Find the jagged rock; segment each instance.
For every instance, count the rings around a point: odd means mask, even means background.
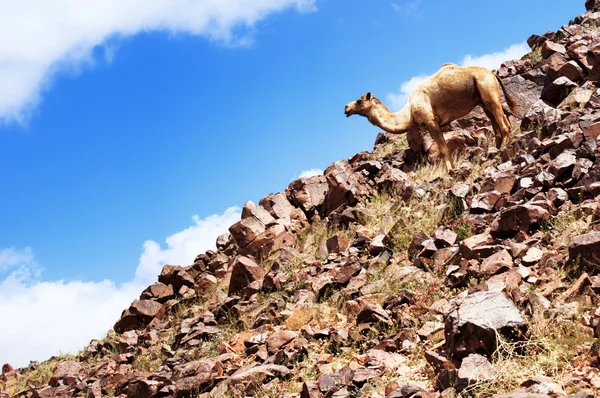
[[[413,258],[425,248],[424,243],[430,241],[431,241],[431,237],[423,232],[418,232],[413,235],[411,243],[409,247],[408,252],[409,259],[415,259]]]
[[[450,246],[455,243],[457,238],[457,234],[451,230],[446,228],[440,227],[433,233],[433,237],[436,247],[442,248]]]
[[[327,179],[323,174],[306,178],[297,179],[290,184],[286,190],[286,195],[291,203],[294,203],[303,210],[308,217],[311,218],[313,214],[318,213],[327,193],[328,189]]]
[[[477,292],[467,296],[464,300],[453,303],[450,307],[445,318],[445,328],[446,346],[450,354],[458,358],[463,358],[472,353],[483,353],[491,356],[497,346],[497,333],[507,336],[513,336],[525,328],[526,324],[517,307],[501,292]]]
[[[298,337],[298,333],[292,331],[286,330],[275,332],[268,337],[265,341],[269,353],[273,353],[278,350],[283,346],[289,343]]]
[[[358,175],[354,173],[348,161],[344,160],[333,163],[324,172],[329,187],[324,200],[324,214],[328,215],[337,209],[344,205],[352,206],[356,204],[359,198],[365,196],[368,192],[359,180]]]
[[[548,171],[557,178],[570,170],[575,166],[577,159],[574,150],[568,150],[563,152],[557,157],[549,164]]]
[[[472,385],[493,379],[496,374],[492,365],[485,356],[477,354],[471,354],[462,360],[460,368],[458,369],[455,386],[457,393]]]
[[[489,244],[493,241],[493,237],[488,233],[474,235],[461,241],[459,248],[458,254],[462,257],[468,260],[475,256],[475,251],[480,247],[485,246]]]
[[[521,384],[521,388],[523,388],[527,393],[540,394],[546,394],[552,396],[565,396],[566,394],[564,390],[557,384],[553,382],[551,378],[543,376],[537,376],[527,380]]]
[[[350,244],[349,240],[340,234],[336,234],[330,238],[326,241],[326,245],[328,253],[341,253],[347,250]]]
[[[547,40],[543,43],[541,53],[542,51],[542,57],[545,59],[549,58],[549,57],[555,53],[566,54],[566,49],[564,45]]]
[[[481,263],[480,268],[480,272],[490,276],[506,271],[513,266],[513,262],[512,258],[510,254],[506,249],[502,249],[488,257]]]
[[[492,236],[500,238],[510,237],[521,231],[527,233],[533,228],[539,227],[542,222],[547,221],[550,217],[550,213],[545,209],[539,206],[530,204],[524,204],[502,209],[500,215],[495,218],[492,224],[490,232]]]
[[[528,266],[532,266],[538,263],[541,259],[543,255],[543,251],[536,247],[533,247],[528,249],[525,255],[524,257],[523,255],[522,261],[523,265]]]
[[[591,11],[596,11],[600,10],[600,1],[598,0],[586,0],[585,3],[586,10]]]
[[[544,87],[541,94],[541,98],[546,101],[556,106],[557,106],[568,96],[571,91],[577,87],[577,84],[565,76],[561,76],[549,84]]]
[[[303,383],[302,391],[300,397],[303,398],[324,398],[324,395],[320,392],[318,383],[312,380],[308,380]]]
[[[136,331],[132,330],[130,330],[122,333],[119,338],[119,347],[121,352],[125,352],[129,349],[138,345],[138,335]]]
[[[143,291],[140,297],[142,299],[152,299],[161,303],[163,303],[175,297],[174,291],[172,285],[166,285],[162,282],[158,282],[151,285]]]
[[[444,330],[444,324],[441,322],[433,322],[429,321],[424,323],[422,327],[416,332],[422,339],[433,340],[436,335],[440,332]]]
[[[354,371],[350,367],[345,367],[338,372],[327,374],[321,375],[318,380],[318,386],[320,391],[327,396],[331,396],[333,394],[337,391],[349,385],[352,381],[354,375]]]
[[[162,269],[158,279],[160,283],[167,285],[171,285],[174,293],[178,293],[182,286],[193,287],[194,285],[194,278],[188,273],[184,267],[171,265],[167,264],[168,265],[164,265]]]
[[[579,109],[583,109],[590,100],[592,96],[596,90],[596,87],[590,84],[583,85],[585,86],[575,88],[559,105],[558,108],[562,110],[575,111]]]
[[[387,395],[386,394],[386,398],[409,398],[419,396],[415,394],[417,394],[426,392],[427,391],[419,387],[405,384],[394,390]]]
[[[175,381],[175,387],[174,396],[179,398],[189,396],[195,392],[197,393],[205,391],[212,387],[216,378],[223,376],[223,365],[216,359],[210,358],[197,361],[193,361],[177,366],[173,370],[173,378]]]
[[[244,256],[238,256],[235,261],[232,270],[228,294],[230,296],[240,294],[244,288],[250,285],[251,283],[262,279],[266,273],[263,267],[255,262],[252,258]]]
[[[260,200],[259,205],[269,212],[274,219],[293,220],[298,220],[302,221],[306,219],[304,213],[292,205],[284,193],[275,193],[277,194],[272,194],[265,197]]]
[[[163,305],[157,301],[149,300],[134,300],[130,307],[122,313],[121,318],[114,324],[114,330],[118,333],[122,333],[128,330],[135,329],[147,325],[157,314]]]
[[[263,365],[256,366],[252,365],[245,367],[239,369],[228,378],[228,381],[232,384],[251,382],[260,385],[264,383],[266,379],[276,377],[282,379],[288,378],[290,371],[286,366],[271,364]]]
[[[355,385],[361,387],[366,383],[377,378],[381,376],[381,372],[379,370],[360,367],[362,368],[357,368],[353,369],[352,382]]]
[[[76,361],[65,361],[63,362],[59,362],[57,368],[51,377],[49,383],[50,387],[56,387],[61,384],[70,386],[75,384],[78,380],[79,376],[82,369],[82,365]]]
[[[534,103],[539,100],[543,87],[543,81],[539,83],[531,79],[527,79],[521,75],[517,75],[504,79],[504,81],[507,91],[515,100],[518,105],[518,116],[523,117],[529,112]]]
[[[390,166],[385,163],[375,181],[380,191],[391,193],[407,201],[413,194],[414,190],[410,182],[408,175],[399,169]]]
[[[600,269],[600,232],[594,231],[586,234],[573,237],[569,245],[569,258],[571,274],[578,275],[585,272],[592,275],[596,275]]]
[[[389,324],[391,321],[389,317],[389,313],[380,306],[375,304],[366,304],[357,315],[357,324],[364,323],[375,323],[380,322]]]
[[[475,214],[479,214],[492,211],[497,202],[501,198],[501,193],[496,191],[487,192],[475,195],[472,200],[471,207],[471,213]]]

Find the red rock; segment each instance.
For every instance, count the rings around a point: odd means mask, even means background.
[[[352,206],[356,204],[359,198],[365,196],[367,192],[366,188],[362,185],[359,179],[359,174],[355,173],[347,160],[342,160],[332,164],[325,170],[324,174],[327,180],[328,186],[328,190],[325,197],[323,206],[325,215],[328,215],[337,209],[344,205]]]
[[[568,150],[563,152],[557,157],[549,164],[548,171],[553,175],[558,178],[563,174],[570,171],[576,163],[577,159],[574,150]]]
[[[298,337],[298,333],[292,331],[286,330],[281,330],[283,331],[278,331],[271,334],[265,341],[269,353],[273,354],[283,346],[289,343]]]
[[[545,59],[549,58],[549,57],[555,53],[566,54],[566,49],[564,45],[547,40],[543,43],[542,50],[542,57]]]
[[[591,275],[596,275],[600,270],[600,232],[594,231],[586,234],[573,237],[569,245],[569,259],[571,274],[578,275],[585,272]]]
[[[213,386],[216,378],[223,376],[223,365],[217,360],[211,358],[197,361],[188,362],[182,365],[176,366],[173,370],[173,378],[175,381],[175,389],[174,396],[178,398],[189,396],[193,393],[197,393],[205,391]]]
[[[577,84],[575,83],[567,77],[561,76],[543,88],[541,95],[542,99],[556,106],[558,106],[569,94],[573,89],[577,87]]]
[[[327,178],[323,175],[318,175],[307,178],[303,178],[293,181],[286,190],[286,195],[291,203],[295,203],[297,205],[308,215],[314,214],[320,207],[323,203],[328,189]]]
[[[142,299],[153,299],[161,303],[163,303],[175,297],[173,286],[165,284],[161,282],[156,282],[145,289],[142,293],[140,297]]]
[[[326,246],[329,253],[341,253],[345,252],[348,248],[350,244],[349,240],[340,234],[336,234],[330,238],[326,241]]]
[[[364,323],[375,323],[377,322],[390,323],[389,315],[387,311],[380,306],[375,304],[366,304],[361,310],[357,316],[357,324]]]
[[[513,236],[520,231],[525,232],[529,232],[532,227],[538,227],[542,222],[547,221],[550,217],[550,213],[545,209],[539,206],[528,204],[524,205],[519,205],[503,209],[493,222],[491,228],[491,235],[495,237],[508,237]]]
[[[317,382],[312,380],[308,380],[303,383],[302,391],[300,397],[303,398],[322,398],[326,397],[320,392]]]
[[[82,367],[80,363],[76,361],[65,361],[63,362],[59,362],[57,368],[51,377],[49,383],[50,386],[55,387],[59,386],[61,384],[70,386],[75,384],[78,380]]]
[[[450,354],[458,358],[463,358],[472,353],[484,352],[490,355],[496,350],[498,333],[505,336],[513,334],[515,330],[524,328],[526,324],[517,307],[501,292],[483,291],[471,294],[464,299],[453,302],[445,320],[445,329],[446,345]]]
[[[434,231],[433,236],[434,242],[437,248],[442,248],[447,247],[452,245],[456,242],[457,234],[451,230],[446,228],[440,227]]]
[[[469,386],[491,380],[495,377],[496,373],[492,365],[485,356],[477,354],[471,354],[463,359],[457,374],[456,383],[455,387],[457,392],[460,392]]]
[[[380,191],[385,192],[389,192],[396,195],[404,200],[408,200],[413,194],[413,188],[410,182],[410,179],[406,173],[398,169],[385,164],[384,164],[380,172],[375,181]]]
[[[301,219],[306,219],[303,212],[297,213],[297,208],[292,205],[284,193],[278,193],[276,194],[272,194],[265,197],[260,200],[259,205],[267,211],[276,219],[285,219],[289,220],[298,218]]]
[[[511,256],[506,249],[502,249],[485,259],[482,263],[480,267],[481,272],[489,276],[504,272],[513,266],[513,261]]]
[[[258,264],[251,258],[244,256],[238,256],[233,264],[228,294],[230,296],[238,294],[252,282],[262,279],[266,273],[263,267]]]

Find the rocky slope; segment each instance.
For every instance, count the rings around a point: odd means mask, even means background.
[[[460,155],[459,167],[448,175],[442,167],[414,163],[418,155],[380,134],[374,149],[334,163],[322,175],[293,181],[285,191],[245,205],[241,220],[217,240],[217,250],[200,254],[190,266],[166,265],[159,276],[123,314],[103,341],[94,340],[77,356],[55,358],[17,370],[4,364],[0,381],[0,397],[186,397],[438,397],[467,396],[523,397],[592,397],[600,393],[600,149],[597,145],[600,127],[600,1],[586,1],[586,12],[561,29],[528,39],[532,51],[522,59],[505,63],[498,72],[519,104],[520,114],[510,120],[514,128],[509,144],[499,151],[486,145],[492,128],[479,111],[453,123],[446,138]],[[426,155],[435,159],[436,149],[432,145]]]

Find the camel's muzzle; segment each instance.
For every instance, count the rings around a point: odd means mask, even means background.
[[[346,116],[347,117],[351,116],[353,114],[352,109],[353,108],[351,108],[347,105],[345,108],[344,112]]]

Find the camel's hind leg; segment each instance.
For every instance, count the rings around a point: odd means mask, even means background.
[[[495,133],[496,145],[498,149],[501,147],[503,141],[510,134],[510,123],[503,110],[500,92],[501,88],[494,75],[490,74],[482,78],[477,79],[476,83],[482,102],[485,113],[490,119]]]

